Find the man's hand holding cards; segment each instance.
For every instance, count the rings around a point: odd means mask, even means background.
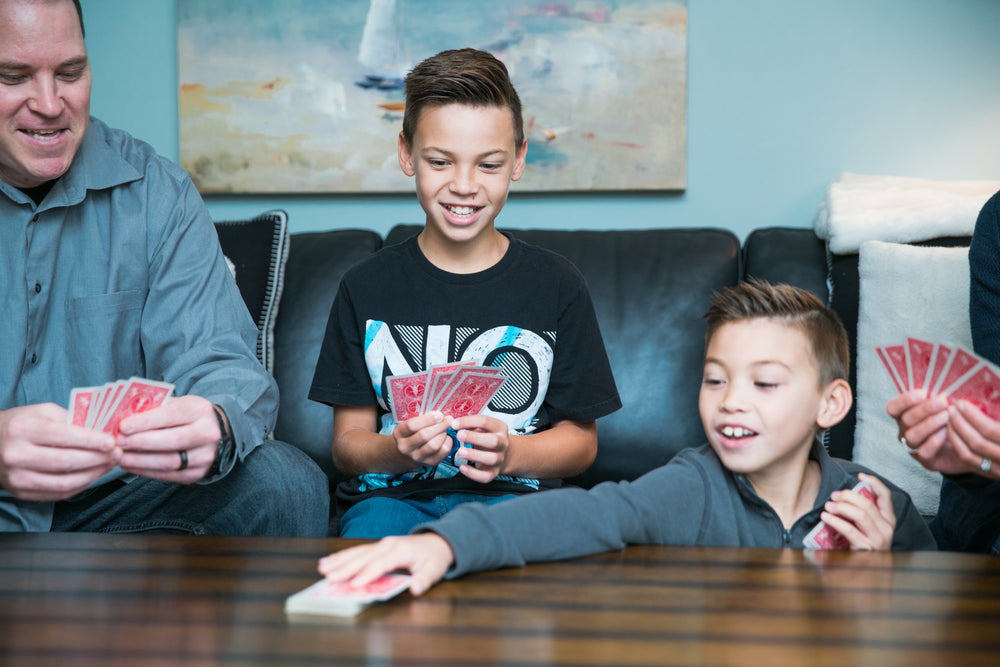
[[[922,389],[928,397],[941,396],[951,403],[961,400],[971,403],[992,419],[1000,421],[1000,370],[988,361],[961,346],[929,342],[910,337],[903,343],[876,348],[876,352],[900,394]]]
[[[84,387],[74,388],[70,395],[68,421],[73,424],[108,433],[114,436],[118,435],[121,420],[131,415],[146,411],[159,406],[173,393],[174,384],[133,377],[128,380],[121,380],[98,387]]]
[[[1000,442],[996,435],[1000,430],[1000,369],[989,361],[960,346],[930,343],[909,337],[905,343],[883,347],[876,350],[900,394],[888,402],[886,410],[897,422],[902,442],[910,448],[910,453],[926,468],[948,474],[975,473],[1000,479],[1000,473],[993,465],[993,460],[1000,460]]]

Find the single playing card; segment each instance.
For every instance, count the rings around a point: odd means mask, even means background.
[[[460,368],[470,366],[475,366],[476,362],[470,360],[449,363],[432,365],[428,372],[428,385],[424,400],[423,412],[427,412],[435,409],[436,403],[436,399],[440,398],[439,392],[442,387],[446,386],[448,381],[457,373]]]
[[[452,386],[448,389],[448,395],[441,404],[439,409],[446,415],[453,418],[479,413],[489,402],[506,379],[498,374],[482,372],[468,372],[462,374],[461,378],[454,381]]]
[[[69,423],[80,426],[85,426],[92,401],[97,388],[93,387],[81,387],[72,389],[70,395],[68,418]]]
[[[953,351],[948,364],[932,393],[937,394],[949,395],[954,388],[958,386],[959,381],[966,377],[981,361],[977,355],[959,346]]]
[[[289,614],[317,614],[339,616],[353,616],[374,603],[388,600],[409,588],[411,576],[406,574],[387,574],[365,586],[354,588],[345,583],[332,584],[323,579],[288,597],[285,604],[285,611]]]
[[[173,391],[174,384],[155,381],[136,377],[132,377],[127,382],[117,399],[115,404],[106,417],[100,429],[115,436],[119,435],[118,426],[121,420],[128,416],[152,409],[162,404]]]
[[[924,387],[928,390],[928,395],[932,395],[937,386],[948,363],[953,350],[949,347],[943,344],[938,344],[936,347],[931,367]]]
[[[905,386],[899,375],[895,366],[883,347],[876,347],[876,352],[880,360],[884,366],[899,394],[902,394],[906,392]]]
[[[455,372],[447,375],[445,384],[439,388],[435,395],[433,409],[440,410],[444,402],[449,396],[454,388],[463,382],[464,378],[469,374],[490,375],[499,375],[501,371],[495,367],[489,367],[478,365],[460,367]]]
[[[446,395],[446,389],[458,371],[458,369],[439,372],[430,380],[429,385],[425,399],[425,411],[433,411],[439,408],[441,399]]]
[[[908,371],[906,355],[906,346],[901,344],[899,345],[890,345],[884,347],[885,353],[888,358],[892,368],[895,370],[900,383],[904,388],[904,393],[910,390],[912,386]]]
[[[96,389],[87,418],[85,425],[88,428],[93,428],[96,420],[100,412],[111,385],[109,382]]]
[[[849,541],[841,534],[830,527],[825,522],[821,521],[803,538],[803,544],[806,549],[841,550],[847,550],[851,547]],[[875,502],[875,496],[868,482],[859,482],[852,490]]]
[[[906,345],[907,359],[907,365],[911,389],[925,389],[927,385],[925,383],[935,348],[933,343],[908,336]]]
[[[96,430],[102,430],[111,414],[116,410],[128,382],[120,380],[109,385],[104,395],[103,401],[98,413],[95,417],[92,428]]]
[[[981,363],[975,370],[956,385],[949,393],[950,402],[965,400],[977,407],[988,416],[995,420],[1000,420],[1000,375],[986,363]]]
[[[427,388],[428,372],[423,372],[398,375],[388,377],[387,380],[391,411],[397,422],[401,422],[422,414],[425,394]]]

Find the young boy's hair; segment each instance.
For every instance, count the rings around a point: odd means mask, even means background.
[[[711,305],[705,315],[707,322],[706,347],[718,329],[728,323],[757,319],[772,319],[800,329],[811,343],[813,357],[819,372],[820,384],[824,386],[837,379],[847,379],[849,370],[849,344],[845,329],[837,314],[810,292],[787,284],[772,284],[764,280],[752,279],[736,286],[721,289],[713,295]]]
[[[403,121],[403,136],[408,145],[412,146],[418,119],[425,108],[456,104],[478,107],[498,107],[510,109],[514,128],[515,147],[519,150],[524,138],[522,112],[520,99],[510,80],[506,65],[487,52],[470,48],[443,51],[425,60],[412,69],[404,80],[405,90],[405,105]]]

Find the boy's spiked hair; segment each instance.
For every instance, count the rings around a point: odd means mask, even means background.
[[[520,99],[510,80],[506,65],[487,52],[470,48],[459,49],[443,51],[423,61],[411,70],[404,80],[405,90],[405,105],[403,121],[403,136],[408,145],[412,146],[418,119],[425,108],[455,104],[460,104],[478,107],[498,107],[510,109],[514,128],[515,149],[520,149],[524,139],[522,112]]]
[[[823,304],[821,300],[808,291],[786,284],[772,284],[764,280],[752,279],[733,287],[724,288],[714,293],[711,305],[705,315],[707,322],[706,347],[714,334],[725,324],[756,319],[772,319],[799,329],[805,334],[810,343],[819,374],[821,385],[825,386],[837,379],[848,380],[849,366],[849,343],[843,324],[835,312]]]

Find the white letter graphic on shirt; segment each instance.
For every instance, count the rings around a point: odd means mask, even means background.
[[[386,322],[368,321],[366,326],[365,359],[370,379],[383,408],[387,408],[387,401],[382,395],[382,385],[385,377],[425,370],[431,366],[453,360],[482,362],[492,356],[492,365],[501,366],[509,378],[509,390],[506,386],[500,389],[516,399],[517,412],[495,412],[487,406],[483,413],[504,421],[514,432],[525,433],[534,430],[532,422],[543,402],[549,384],[553,360],[553,349],[547,340],[534,332],[519,327],[503,326],[476,332],[459,342],[460,350],[449,349],[453,328],[445,324],[426,327],[426,344],[422,368],[411,368]],[[528,358],[505,363],[503,358],[507,355]]]

